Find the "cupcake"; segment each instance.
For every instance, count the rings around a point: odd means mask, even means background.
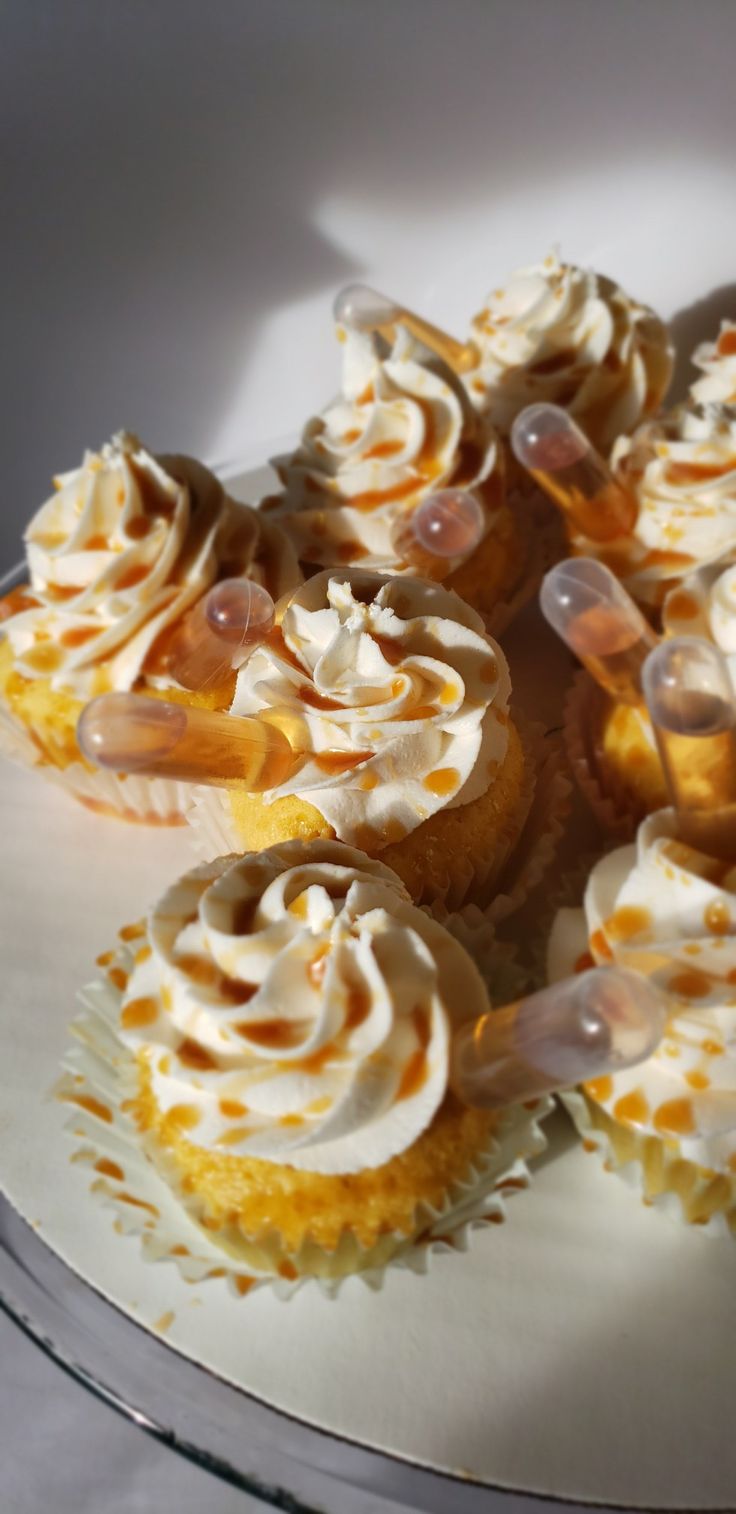
[[[725,319],[721,324],[720,333],[715,342],[704,342],[695,349],[692,360],[695,366],[701,370],[703,375],[689,389],[694,402],[706,404],[714,402],[736,405],[736,323]]]
[[[652,310],[633,301],[614,282],[592,271],[561,263],[554,252],[541,263],[514,273],[505,287],[493,290],[471,325],[471,337],[479,351],[479,365],[464,377],[472,404],[507,437],[514,419],[528,404],[544,402],[566,407],[599,450],[606,451],[619,435],[632,431],[642,418],[656,413],[668,388],[673,366],[673,350],[668,331]]]
[[[533,767],[509,715],[510,680],[503,651],[485,632],[480,616],[445,586],[403,576],[388,577],[353,568],[316,574],[294,594],[278,627],[240,670],[231,710],[234,716],[260,715],[279,723],[302,755],[290,777],[277,788],[253,795],[236,789],[203,789],[190,816],[211,856],[223,851],[252,851],[290,839],[336,838],[382,859],[398,873],[416,902],[442,902],[451,909],[487,898],[524,825],[533,792]]]
[[[186,613],[217,580],[237,576],[253,578],[277,598],[302,580],[291,547],[276,527],[228,497],[219,481],[201,464],[184,457],[154,458],[133,436],[121,432],[99,454],[87,453],[80,468],[56,479],[56,491],[31,520],[25,536],[29,582],[0,601],[0,743],[14,756],[13,737],[25,739],[25,756],[87,805],[134,819],[177,824],[182,819],[185,785],[117,776],[96,771],[82,758],[76,742],[76,722],[86,702],[102,692],[135,690],[156,697],[227,708],[234,689],[234,677],[196,695],[178,686],[167,661],[170,641]]]
[[[485,615],[515,596],[527,573],[529,545],[505,500],[503,455],[492,426],[471,409],[459,378],[445,363],[400,326],[392,347],[379,335],[337,327],[343,346],[342,395],[306,424],[298,450],[273,462],[283,490],[262,504],[288,533],[306,571],[353,564],[387,573],[412,574],[418,570],[408,559],[403,538],[414,510],[433,493],[453,486],[471,491],[482,507],[486,534],[469,557],[422,563],[423,574],[441,579]]]
[[[94,993],[95,1012],[74,1065],[99,1072],[99,1057],[113,1069],[85,1091],[83,1071],[60,1089],[61,1095],[87,1111],[96,1102],[100,1143],[110,1132],[116,1161],[97,1160],[96,1169],[118,1180],[106,1189],[156,1218],[162,1213],[146,1187],[145,1169],[134,1182],[131,1149],[141,1148],[196,1224],[204,1244],[217,1246],[225,1262],[263,1276],[331,1278],[378,1267],[422,1241],[447,1240],[470,1219],[501,1218],[496,1188],[527,1184],[509,1170],[544,1145],[530,1110],[475,1111],[462,1106],[447,1088],[452,1030],[490,1008],[484,981],[466,950],[443,928],[412,904],[398,877],[382,864],[336,842],[293,842],[238,859],[222,858],[193,870],[168,891],[110,970],[112,983]],[[190,1225],[157,1240],[156,1255],[191,1256]]]
[[[633,597],[656,615],[669,591],[696,568],[719,562],[725,563],[736,558],[736,408],[718,404],[681,406],[658,420],[646,424],[631,437],[619,437],[611,453],[613,475],[634,495],[640,509],[631,535],[602,545],[577,534],[571,536],[576,552],[600,558],[620,577]]]
[[[636,843],[613,852],[593,867],[581,910],[561,910],[554,923],[549,948],[549,976],[553,981],[593,964],[613,963],[642,973],[668,998],[670,1013],[666,1034],[655,1054],[642,1064],[587,1083],[564,1100],[586,1142],[602,1150],[613,1167],[623,1169],[641,1185],[646,1200],[677,1209],[687,1222],[736,1230],[736,867],[703,854],[679,840],[674,812],[666,809],[647,818],[639,828]]]

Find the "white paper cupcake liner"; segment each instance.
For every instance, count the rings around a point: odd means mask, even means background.
[[[187,812],[192,803],[193,785],[175,780],[156,777],[151,778],[133,774],[121,775],[104,769],[89,770],[81,761],[61,770],[49,765],[43,768],[44,776],[71,795],[79,802],[93,811],[116,816],[129,822],[153,825],[185,825]]]
[[[41,776],[93,811],[115,816],[130,822],[154,825],[182,825],[186,823],[186,814],[192,803],[194,785],[162,778],[118,774],[104,769],[91,769],[81,762],[72,763],[62,770],[44,758],[42,735],[38,733],[38,745],[33,738],[33,727],[27,727],[15,718],[0,699],[0,755],[27,767],[36,769]]]
[[[587,1151],[600,1157],[605,1171],[622,1179],[631,1188],[639,1192],[645,1205],[667,1215],[669,1219],[681,1226],[684,1222],[710,1236],[735,1238],[736,1230],[732,1232],[723,1211],[714,1212],[706,1221],[688,1222],[682,1200],[676,1186],[676,1168],[682,1169],[684,1160],[681,1155],[670,1157],[664,1154],[664,1173],[674,1186],[665,1188],[662,1192],[648,1196],[644,1191],[644,1170],[642,1161],[637,1159],[621,1162],[607,1133],[593,1124],[587,1100],[579,1090],[573,1089],[560,1095],[560,1099],[576,1128]],[[688,1192],[688,1199],[694,1207],[705,1201],[712,1179],[700,1174]],[[736,1210],[736,1179],[731,1179],[734,1212]],[[699,1172],[692,1164],[686,1164],[693,1175]]]
[[[15,718],[3,699],[0,697],[0,756],[27,767],[35,767],[41,765],[41,755],[25,726]]]
[[[225,1278],[233,1296],[243,1296],[255,1286],[268,1285],[284,1300],[308,1282],[318,1286],[327,1297],[335,1297],[346,1279],[279,1275],[241,1263],[212,1241],[162,1175],[160,1150],[153,1165],[127,1105],[137,1090],[137,1064],[117,1034],[124,981],[133,965],[135,942],[106,954],[106,979],[91,984],[80,996],[81,1012],[71,1026],[76,1042],[63,1060],[64,1073],[53,1092],[73,1109],[66,1128],[79,1143],[71,1160],[89,1167],[93,1174],[92,1195],[115,1212],[115,1229],[139,1237],[145,1259],[173,1261],[186,1281],[200,1283],[212,1277]],[[548,1098],[528,1107],[508,1111],[463,1183],[458,1182],[440,1210],[425,1204],[416,1212],[421,1232],[418,1239],[389,1238],[389,1244],[403,1247],[380,1265],[360,1267],[361,1256],[353,1258],[358,1274],[369,1288],[380,1288],[387,1266],[401,1266],[422,1274],[440,1253],[466,1249],[474,1230],[506,1220],[506,1198],[530,1185],[527,1161],[539,1155],[547,1145],[540,1124],[554,1106]]]

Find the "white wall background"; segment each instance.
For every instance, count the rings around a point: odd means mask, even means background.
[[[489,285],[559,242],[565,255],[610,272],[677,322],[685,348],[729,306],[736,232],[734,66],[736,6],[729,0],[417,0],[4,0],[0,7],[0,110],[2,117],[3,507],[0,513],[0,564],[18,558],[22,525],[49,491],[49,479],[124,424],[162,450],[186,449],[219,463],[263,453],[329,395],[338,377],[329,306],[339,284],[363,276],[461,329]]]

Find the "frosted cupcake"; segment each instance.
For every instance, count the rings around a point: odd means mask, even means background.
[[[653,611],[660,609],[667,593],[697,568],[736,557],[736,409],[718,404],[679,407],[659,420],[645,425],[632,438],[620,437],[610,454],[614,476],[635,498],[639,508],[632,534],[603,545],[573,533],[575,551],[604,560],[624,583],[633,597]]]
[[[126,1151],[142,1139],[147,1156],[226,1263],[291,1280],[304,1275],[331,1277],[380,1266],[418,1241],[447,1236],[470,1219],[502,1217],[495,1192],[518,1160],[544,1146],[530,1110],[472,1111],[459,1104],[447,1087],[452,1030],[489,1009],[487,990],[475,965],[460,943],[411,903],[399,879],[383,865],[334,842],[291,843],[249,857],[221,859],[192,871],[166,893],[111,969],[113,984],[95,996],[96,1014],[107,1004],[101,1054],[116,1070],[91,1097],[82,1072],[61,1093],[84,1110],[96,1102],[101,1150],[108,1130],[114,1138],[115,1167],[103,1157],[96,1169],[111,1176],[109,1197],[132,1198],[148,1215],[160,1215],[143,1178],[139,1189]],[[157,1255],[190,1255],[175,1230],[157,1243]],[[84,1039],[97,1045],[99,1018]],[[73,1065],[92,1069],[84,1050]]]
[[[479,365],[464,378],[472,402],[506,436],[516,416],[529,404],[547,402],[567,408],[597,448],[606,451],[617,437],[633,430],[643,418],[655,414],[662,402],[672,374],[673,350],[668,331],[652,310],[635,302],[610,280],[594,272],[561,262],[553,253],[541,263],[514,273],[504,287],[493,290],[472,322],[471,336],[480,353]]]
[[[473,412],[459,378],[445,363],[399,325],[392,348],[377,334],[337,328],[343,347],[342,395],[307,423],[296,452],[273,462],[282,484],[282,493],[263,503],[288,533],[307,570],[353,564],[387,573],[416,573],[402,546],[402,536],[415,509],[432,494],[451,486],[470,490],[483,508],[484,538],[469,557],[422,565],[424,576],[437,576],[485,614],[514,596],[526,572],[529,549],[505,500],[502,450],[491,424]]]
[[[302,580],[292,549],[276,527],[228,497],[219,481],[202,465],[188,458],[154,458],[132,435],[121,433],[99,453],[87,453],[80,468],[56,479],[56,491],[32,519],[25,535],[29,583],[0,601],[0,742],[12,752],[24,740],[24,756],[89,806],[136,819],[168,823],[181,821],[184,785],[99,773],[82,759],[76,740],[76,721],[87,700],[103,692],[135,690],[159,697],[226,708],[233,694],[234,677],[196,695],[177,686],[167,659],[170,640],[186,613],[217,580],[240,576],[251,578],[277,598]]]
[[[579,1093],[563,1097],[583,1137],[605,1152],[613,1165],[635,1173],[647,1200],[677,1208],[688,1222],[704,1225],[714,1221],[736,1233],[736,866],[707,856],[678,840],[674,812],[667,810],[650,816],[639,828],[636,844],[615,851],[593,867],[581,910],[562,910],[554,923],[549,950],[549,976],[554,981],[591,964],[613,962],[642,973],[666,994],[671,1008],[667,1031],[656,1053],[641,1065],[586,1084]]]
[[[691,386],[690,393],[694,401],[701,403],[723,403],[736,406],[736,322],[723,320],[718,337],[714,342],[704,342],[697,347],[692,358],[694,365],[702,371],[703,376]]]
[[[398,873],[416,902],[444,901],[450,908],[487,898],[524,826],[533,791],[533,766],[509,717],[510,680],[504,653],[485,631],[479,615],[445,587],[417,579],[379,575],[353,569],[316,574],[293,596],[278,628],[239,671],[232,715],[258,715],[280,723],[303,758],[282,786],[259,794],[213,789],[203,790],[190,816],[212,855],[226,851],[249,851],[293,838],[336,838],[386,862]]]

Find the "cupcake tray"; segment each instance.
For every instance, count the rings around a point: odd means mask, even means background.
[[[69,1160],[75,1146],[63,1129],[70,1112],[48,1093],[57,1079],[79,988],[94,976],[94,957],[194,858],[187,830],[149,830],[90,815],[30,772],[4,764],[0,789],[3,885],[0,917],[2,1058],[0,1088],[0,1294],[8,1310],[39,1344],[93,1391],[190,1457],[283,1510],[378,1514],[386,1499],[433,1514],[484,1514],[494,1507],[523,1508],[521,1494],[636,1510],[732,1510],[736,1475],[732,1406],[736,1384],[736,1249],[731,1241],[684,1228],[643,1206],[637,1191],[602,1171],[560,1112],[547,1124],[549,1150],[536,1162],[534,1182],[507,1205],[507,1222],[472,1234],[467,1251],[431,1254],[425,1274],[389,1267],[379,1289],[350,1277],[332,1299],[308,1282],[285,1301],[266,1287],[236,1299],[221,1278],[188,1285],[171,1263],[144,1261],[138,1239],[114,1232],[112,1211],[90,1200],[90,1170]],[[504,637],[517,694],[529,717],[559,726],[570,665],[529,607]],[[541,930],[553,885],[544,885],[504,932],[520,941]],[[557,875],[596,842],[592,823],[581,805],[576,808]],[[244,496],[262,488],[263,475],[240,479]]]

